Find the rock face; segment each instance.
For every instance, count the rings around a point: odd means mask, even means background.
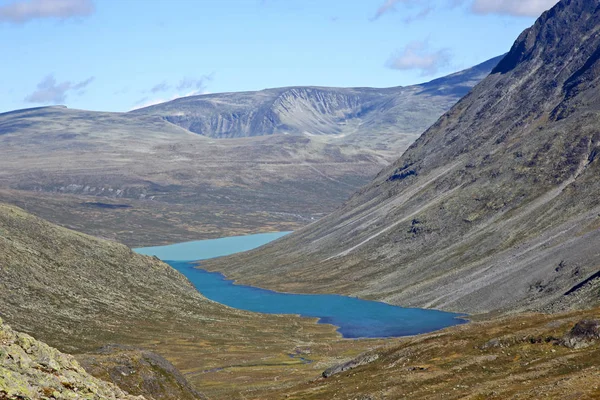
[[[104,347],[97,352],[79,355],[75,357],[85,369],[95,376],[114,383],[131,394],[143,396],[148,399],[165,400],[184,400],[207,399],[190,385],[182,374],[168,361],[159,355],[149,351],[128,346],[111,345]]]
[[[15,332],[0,319],[0,399],[43,399],[47,398],[58,399],[132,399],[144,400],[142,396],[135,397],[128,394],[114,385],[98,379],[87,373],[72,356],[64,354],[26,334]]]
[[[562,0],[519,37],[509,53],[486,79],[432,126],[399,159],[331,215],[260,250],[205,264],[209,269],[219,270],[236,279],[282,290],[340,292],[367,296],[406,306],[430,307],[472,313],[496,310],[553,309],[553,303],[565,308],[572,306],[581,287],[597,287],[600,258],[596,245],[600,239],[600,134],[598,130],[600,123],[600,33],[600,0]],[[598,301],[598,289],[587,291],[586,303]]]

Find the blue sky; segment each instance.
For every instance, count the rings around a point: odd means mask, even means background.
[[[508,51],[519,33],[532,24],[542,11],[551,7],[557,0],[166,0],[0,0],[0,48],[3,60],[0,64],[0,112],[51,104],[64,104],[72,108],[108,111],[125,111],[144,105],[192,94],[250,90],[297,85],[386,87],[419,83],[471,66]]]

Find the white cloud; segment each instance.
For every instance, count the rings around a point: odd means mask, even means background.
[[[397,6],[401,4],[407,6],[411,8],[417,8],[418,12],[416,16],[409,16],[404,18],[409,22],[415,19],[421,18],[425,16],[431,12],[435,8],[431,5],[434,0],[385,0],[383,4],[377,9],[375,14],[371,20],[376,20],[385,14],[392,12],[397,10]]]
[[[406,23],[409,23],[426,17],[437,9],[452,9],[464,5],[465,1],[472,1],[470,0],[385,0],[377,10],[371,20],[376,20],[385,14],[396,11],[399,5],[404,6],[404,11],[403,18]]]
[[[37,84],[36,90],[27,96],[24,101],[31,103],[48,104],[50,103],[55,104],[64,103],[69,91],[76,91],[81,95],[86,87],[94,80],[94,76],[78,83],[73,83],[69,81],[58,83],[53,75],[50,74]]]
[[[8,4],[0,6],[0,22],[24,23],[31,20],[47,18],[66,19],[91,15],[95,10],[94,3],[90,0],[19,0]]]
[[[405,23],[410,23],[427,17],[428,15],[434,11],[434,7],[430,6],[428,6],[423,8],[416,14],[404,18]]]
[[[499,14],[517,16],[538,17],[545,11],[554,6],[559,0],[474,0],[470,10],[477,14]]]
[[[162,92],[166,91],[170,89],[170,85],[165,81],[164,81],[160,83],[151,88],[150,91],[152,93]]]
[[[373,19],[377,19],[383,15],[391,11],[394,11],[397,3],[407,1],[405,0],[386,0],[377,10]]]
[[[429,48],[427,42],[411,42],[403,50],[399,51],[391,57],[387,64],[391,69],[406,70],[419,70],[423,76],[434,75],[439,69],[449,65],[451,57],[449,49],[443,49],[432,51]]]
[[[405,22],[410,22],[424,18],[437,9],[443,8],[450,9],[466,5],[469,11],[475,14],[483,15],[490,14],[495,14],[515,16],[536,17],[556,4],[560,0],[384,0],[371,20],[375,20],[386,14],[395,11],[401,6],[403,6],[403,18]]]
[[[205,90],[207,83],[213,79],[214,73],[210,73],[212,74],[202,76],[198,79],[192,78],[187,77],[181,80],[179,84],[177,85],[176,89],[180,91],[190,89],[194,89],[195,91],[202,92]]]
[[[214,76],[214,71],[213,73],[196,78],[187,77],[180,80],[178,84],[173,86],[164,81],[156,85],[148,91],[153,94],[160,92],[167,92],[172,86],[178,92],[170,96],[162,96],[158,98],[153,98],[146,96],[138,100],[130,111],[174,100],[178,98],[199,95],[209,93],[206,91],[207,83],[212,80]]]

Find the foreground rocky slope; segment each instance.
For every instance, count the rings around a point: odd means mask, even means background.
[[[182,373],[194,389],[212,398],[236,399],[252,394],[260,398],[260,393],[313,377],[321,366],[378,345],[377,341],[343,341],[332,326],[318,325],[314,320],[288,316],[262,315],[232,309],[210,301],[200,295],[184,276],[157,259],[136,254],[124,245],[92,237],[54,225],[14,207],[0,204],[0,316],[15,329],[25,332],[62,351],[75,355],[100,378],[110,380],[135,394],[142,394],[147,398],[193,398],[198,396],[187,388],[181,375],[171,369],[169,362]],[[290,354],[309,349],[311,363],[290,358]]]
[[[0,319],[0,399],[39,399],[43,398],[64,399],[133,399],[144,400],[142,396],[137,397],[131,396],[114,385],[100,380],[88,374],[72,356],[64,354],[26,334],[15,332]]]
[[[351,293],[407,306],[430,307],[472,313],[526,309],[558,310],[598,301],[600,254],[596,246],[600,237],[600,135],[597,128],[600,124],[600,34],[600,1],[563,0],[520,36],[509,53],[483,82],[423,134],[399,160],[356,194],[338,211],[305,229],[258,250],[204,265],[237,279],[283,290]]]
[[[110,113],[68,109],[63,107],[43,107],[0,114],[0,201],[17,205],[56,223],[88,233],[118,240],[135,247],[264,231],[297,229],[333,210],[412,143],[419,134],[489,72],[499,60],[495,59],[476,67],[426,84],[403,88],[381,89],[287,88],[248,93],[231,93],[185,98],[132,113]],[[276,115],[272,121],[264,115]]]

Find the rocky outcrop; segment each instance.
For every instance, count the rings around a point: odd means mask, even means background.
[[[113,384],[98,379],[88,374],[72,356],[64,354],[26,334],[14,331],[0,319],[0,399],[101,399],[144,400],[143,396],[133,397]]]
[[[592,345],[600,340],[600,321],[596,320],[582,320],[577,323],[565,336],[563,340],[563,344],[568,347],[577,349],[591,346]]]
[[[393,165],[382,172],[333,214],[262,249],[203,264],[210,269],[218,270],[239,281],[285,291],[340,292],[380,299],[399,305],[436,308],[469,313],[547,308],[550,303],[573,307],[580,287],[589,290],[588,305],[600,301],[597,276],[600,259],[596,244],[600,239],[600,165],[598,158],[600,111],[600,61],[596,54],[600,44],[600,0],[562,0],[522,34],[497,68],[428,130]]]
[[[351,370],[370,363],[376,361],[380,356],[376,353],[371,353],[367,354],[364,354],[354,359],[349,361],[329,368],[325,370],[322,374],[322,378],[328,378],[332,376],[346,371]]]
[[[113,383],[130,394],[143,396],[147,399],[166,400],[184,400],[207,399],[202,394],[198,392],[190,385],[182,374],[168,361],[161,356],[153,352],[129,346],[115,345],[108,345],[93,353],[76,355],[77,359],[84,369],[94,376]]]

